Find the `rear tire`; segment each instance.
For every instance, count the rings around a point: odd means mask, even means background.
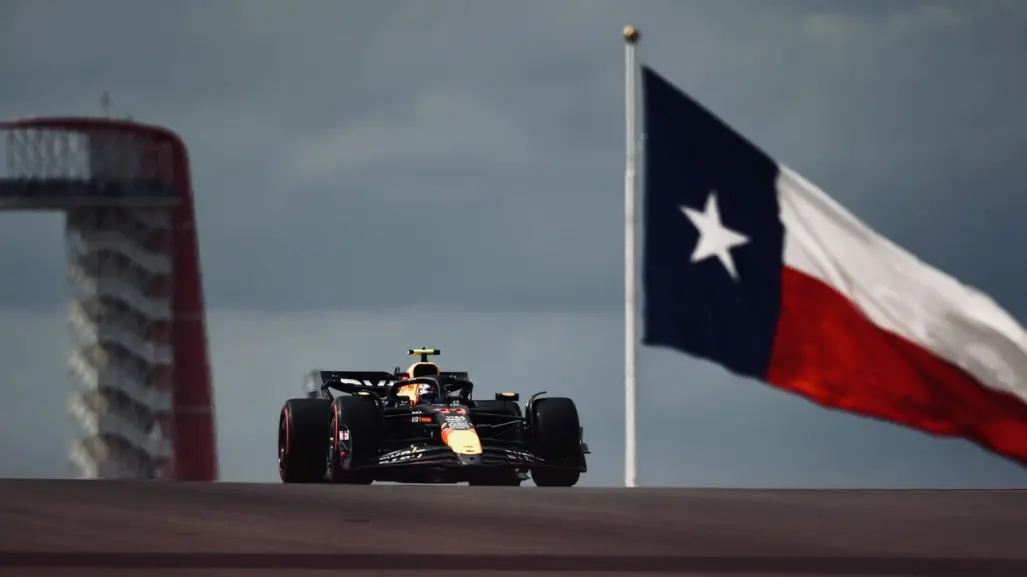
[[[331,405],[328,429],[330,440],[327,452],[327,464],[329,481],[333,483],[356,484],[372,484],[373,478],[369,473],[351,469],[362,465],[373,464],[378,455],[384,431],[384,426],[381,410],[377,400],[369,395],[356,395],[337,398]]]
[[[580,440],[580,421],[576,406],[571,399],[559,397],[537,399],[532,404],[531,426],[532,446],[534,453],[549,463],[562,465],[568,468],[556,468],[540,467],[531,469],[531,478],[537,487],[572,487],[580,480],[581,447]]]
[[[324,481],[326,472],[323,454],[329,438],[328,421],[331,409],[329,400],[302,398],[288,400],[283,407],[280,415],[278,437],[278,457],[280,477],[284,483],[316,483]]]

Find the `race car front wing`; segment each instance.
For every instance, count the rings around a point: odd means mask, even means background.
[[[376,463],[365,465],[359,469],[404,466],[472,467],[554,467],[565,468],[570,465],[555,463],[550,463],[524,449],[503,447],[483,447],[481,454],[471,455],[457,454],[448,446],[414,445],[403,449],[392,451],[380,456]],[[584,471],[583,460],[581,465],[572,465]]]

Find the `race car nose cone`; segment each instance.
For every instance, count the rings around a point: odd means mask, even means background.
[[[481,455],[467,455],[459,454],[458,456],[459,460],[462,465],[482,465],[482,460]]]

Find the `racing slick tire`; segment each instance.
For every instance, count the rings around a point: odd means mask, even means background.
[[[579,414],[572,399],[560,397],[540,398],[533,402],[531,408],[531,441],[533,452],[547,462],[565,464],[568,468],[554,468],[542,467],[532,468],[531,475],[534,484],[539,487],[572,487],[578,482],[581,472],[577,467],[581,460],[580,427]]]
[[[522,481],[515,470],[504,469],[493,471],[488,471],[468,479],[468,486],[507,486],[516,487],[521,485]],[[505,400],[481,400],[474,403],[475,410],[493,414],[508,415],[512,418],[517,419],[521,418],[522,414],[520,407],[516,402]],[[499,436],[500,440],[520,442],[520,428],[510,426],[508,431]]]
[[[344,396],[336,399],[330,405],[329,425],[327,433],[331,439],[328,444],[327,459],[328,480],[333,483],[352,484],[372,484],[373,478],[369,473],[349,469],[356,466],[372,463],[377,456],[384,430],[381,408],[376,398],[367,395]]]
[[[324,446],[329,437],[328,421],[331,410],[331,403],[324,399],[299,398],[287,401],[283,407],[280,415],[278,437],[278,461],[281,480],[286,483],[316,483],[323,482],[325,478]]]

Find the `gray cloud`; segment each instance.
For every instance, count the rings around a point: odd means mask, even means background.
[[[267,423],[251,415],[273,414],[307,365],[365,362],[390,369],[411,339],[446,348],[447,358],[506,388],[544,369],[581,399],[596,450],[592,483],[619,483],[622,446],[620,341],[623,144],[622,56],[617,31],[629,21],[643,28],[642,57],[779,158],[824,187],[872,225],[931,262],[987,290],[1019,316],[1027,315],[1024,273],[993,257],[995,248],[1027,243],[1021,220],[1027,189],[1019,152],[1027,148],[1026,81],[1021,73],[1027,14],[1014,2],[709,2],[461,1],[369,3],[248,1],[234,2],[100,0],[83,3],[6,2],[0,10],[0,115],[98,113],[100,92],[111,89],[116,113],[170,126],[183,134],[191,151],[218,392],[223,467],[226,479],[274,479]],[[943,441],[823,409],[676,354],[643,352],[643,480],[659,484],[997,484],[1022,482],[1022,472],[964,443]],[[53,311],[65,296],[59,218],[12,214],[0,217],[0,272],[0,309]],[[37,372],[59,399],[65,382],[54,372],[58,321],[11,312],[0,317],[30,338],[5,342],[0,354],[5,376]],[[56,465],[7,445],[2,474],[65,474]],[[17,409],[29,415],[39,389],[18,385]],[[60,436],[47,429],[47,455],[65,451]],[[396,311],[426,306],[415,320]],[[508,377],[498,368],[524,355]]]
[[[1027,94],[1027,82],[1017,73],[1024,17],[1001,4],[863,4],[840,11],[836,3],[648,2],[644,8],[618,4],[577,2],[340,4],[184,3],[173,11],[154,3],[105,1],[106,10],[59,2],[46,12],[16,3],[4,29],[2,72],[14,88],[0,99],[0,113],[95,112],[101,89],[111,88],[117,111],[172,126],[184,135],[192,152],[210,302],[227,308],[296,309],[386,307],[413,304],[474,306],[482,310],[607,310],[618,306],[623,128],[619,26],[633,20],[647,32],[642,56],[774,153],[832,191],[865,218],[930,260],[970,278],[982,278],[1003,298],[1004,283],[978,264],[994,237],[951,251],[936,248],[937,229],[961,214],[1003,214],[1011,183],[1024,182],[1014,153],[1023,146],[1023,119],[1009,114]],[[907,227],[903,215],[919,210],[924,193],[946,201],[933,227]],[[4,302],[27,304],[37,300],[36,292],[8,286],[3,289]],[[409,289],[402,279],[429,270],[444,280]],[[433,252],[430,265],[411,255],[413,235]],[[5,266],[15,267],[24,256],[9,254]],[[961,178],[973,181],[976,194],[967,195]]]

